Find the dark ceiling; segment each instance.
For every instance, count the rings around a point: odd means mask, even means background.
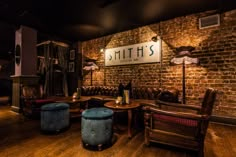
[[[21,25],[25,25],[34,28],[38,30],[39,40],[47,40],[51,38],[61,38],[70,41],[83,41],[131,29],[169,19],[185,15],[208,10],[216,10],[219,12],[235,9],[236,8],[236,4],[235,0],[0,0],[0,55],[6,52],[14,51],[14,34],[16,29]]]

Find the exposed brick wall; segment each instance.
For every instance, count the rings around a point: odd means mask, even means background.
[[[192,46],[196,48],[192,53],[194,57],[198,57],[200,61],[200,65],[186,65],[186,102],[196,101],[199,102],[203,96],[204,92],[207,87],[212,87],[218,89],[217,102],[213,114],[225,116],[236,117],[236,33],[236,10],[231,11],[220,14],[221,22],[221,26],[204,29],[198,29],[198,18],[216,13],[215,11],[211,11],[177,18],[150,25],[127,31],[111,35],[88,41],[82,42],[82,47],[83,55],[97,60],[97,63],[100,68],[99,70],[93,72],[93,85],[99,85],[118,86],[119,82],[126,84],[132,79],[132,86],[137,86],[170,88],[174,87],[182,91],[182,69],[181,65],[173,66],[169,65],[171,58],[175,56],[173,51],[175,47],[184,46]],[[104,69],[104,53],[99,52],[101,47],[111,48],[135,44],[149,41],[156,34],[162,36],[162,54],[163,52],[162,69],[159,63],[132,65],[105,67]],[[84,76],[83,85],[90,85],[90,74]]]

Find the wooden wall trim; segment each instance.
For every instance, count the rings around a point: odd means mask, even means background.
[[[225,124],[236,125],[236,118],[234,117],[228,117],[224,116],[212,115],[210,119],[212,122],[216,122]]]

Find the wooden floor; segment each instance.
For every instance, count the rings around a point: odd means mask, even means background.
[[[10,110],[9,106],[0,106],[0,157],[193,157],[195,153],[182,150],[176,148],[168,147],[156,144],[152,144],[148,147],[144,145],[144,134],[142,130],[136,133],[133,138],[129,139],[126,131],[114,133],[114,142],[112,146],[101,151],[88,150],[83,147],[81,142],[80,121],[78,120],[71,122],[71,127],[64,132],[54,135],[45,135],[40,132],[40,120],[32,120],[25,118],[18,114],[11,111]],[[236,127],[234,126],[223,125],[215,123],[211,123],[209,127],[205,142],[205,157],[236,157]]]

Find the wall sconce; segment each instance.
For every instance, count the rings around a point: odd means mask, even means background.
[[[154,42],[157,42],[160,38],[160,36],[156,36],[158,35],[154,36],[150,39]]]
[[[105,48],[101,48],[100,51],[101,52],[105,52]]]
[[[188,64],[198,64],[199,62],[198,58],[195,58],[191,57],[191,51],[195,49],[194,47],[188,46],[182,46],[178,48],[176,48],[176,56],[173,58],[172,58],[170,62],[173,64],[182,64],[182,93],[183,91],[182,98],[182,103],[184,104],[186,103],[185,84],[185,65]]]

